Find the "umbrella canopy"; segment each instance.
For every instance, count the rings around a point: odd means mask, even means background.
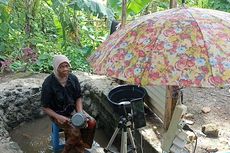
[[[130,83],[142,85],[166,85],[189,86],[203,87],[216,86],[222,86],[230,84],[230,14],[219,11],[204,9],[181,7],[183,8],[172,9],[143,16],[131,22],[114,33],[105,41],[99,47],[89,58],[89,60],[93,68],[95,73],[106,75],[130,82]]]

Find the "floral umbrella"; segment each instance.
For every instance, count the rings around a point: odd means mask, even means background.
[[[89,58],[90,63],[94,69],[95,73],[106,75],[124,80],[134,84],[145,85],[168,85],[205,87],[230,85],[230,14],[219,11],[204,9],[182,7],[165,11],[159,12],[141,17],[128,24],[112,34]]]

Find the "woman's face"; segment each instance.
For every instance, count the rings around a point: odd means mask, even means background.
[[[68,63],[66,62],[64,62],[60,64],[57,70],[60,77],[65,77],[69,75],[70,71],[70,67]]]

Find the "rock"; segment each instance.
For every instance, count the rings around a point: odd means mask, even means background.
[[[34,87],[30,90],[32,90],[32,95],[38,93],[40,89],[39,87]]]
[[[89,96],[90,95],[90,91],[89,90],[85,90],[84,93],[85,96]]]
[[[90,107],[92,102],[90,98],[84,98],[84,105],[87,105],[85,106]]]
[[[22,92],[22,88],[17,88],[16,90],[20,92]]]
[[[210,112],[211,110],[211,108],[209,107],[203,107],[202,110],[202,112],[206,114]]]
[[[184,118],[187,119],[194,119],[194,114],[190,113],[186,113],[188,114],[185,114]]]
[[[202,125],[202,132],[208,137],[210,137],[217,138],[218,136],[219,131],[216,125],[214,124],[205,124],[207,125]]]
[[[0,143],[0,152],[3,153],[22,153],[22,152],[17,144],[13,142],[10,142],[6,143]]]
[[[189,125],[193,125],[194,123],[194,121],[189,120],[185,119],[185,123]]]
[[[24,87],[20,84],[18,84],[14,87]]]
[[[10,91],[6,91],[4,94],[5,97],[7,97],[11,96],[11,92]]]
[[[210,147],[205,149],[208,153],[213,153],[218,151],[218,149],[214,147],[215,148]]]
[[[192,143],[198,138],[193,134],[195,133],[188,131],[185,133],[189,136],[187,136],[189,142]]]

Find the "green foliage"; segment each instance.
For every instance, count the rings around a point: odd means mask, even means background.
[[[145,9],[152,0],[127,0],[127,14],[129,15],[133,15],[131,16],[138,14],[144,9]],[[109,7],[112,8],[117,15],[117,18],[120,18],[121,17],[122,7],[122,0],[108,0],[107,2]]]
[[[16,60],[18,61],[13,62],[10,66],[11,70],[14,71],[25,71],[23,70],[26,66],[26,63],[22,61]]]
[[[4,4],[0,2],[0,59],[1,72],[8,71],[25,71],[48,72],[52,71],[52,58],[54,54],[65,54],[71,59],[72,68],[84,71],[90,71],[90,67],[86,60],[87,56],[105,39],[108,32],[106,27],[107,23],[97,17],[106,18],[108,14],[103,13],[103,9],[110,12],[101,5],[93,11],[92,7],[93,5],[97,6],[95,2],[87,1],[87,5],[91,6],[91,11],[73,9],[73,1],[51,0],[27,0],[23,1],[11,0]]]
[[[93,0],[72,0],[69,5],[71,7],[75,10],[87,11],[85,12],[90,13],[91,13],[95,16],[98,16],[100,18],[106,17],[107,18],[110,20],[113,20],[114,19],[114,15],[111,9],[110,9],[106,7],[100,3],[97,2]]]
[[[52,69],[52,57],[53,53],[44,52],[43,54],[40,54],[38,58],[36,63],[35,63],[31,69],[36,72],[50,72]]]
[[[230,0],[191,0],[193,1],[189,1],[186,3],[190,6],[193,6],[202,8],[206,8],[218,10],[228,12],[230,12]]]
[[[108,29],[106,30],[105,31],[106,27],[105,22],[100,20],[95,20],[97,19],[92,17],[92,18],[94,22],[87,22],[87,17],[82,14],[80,18],[79,16],[79,25],[81,28],[81,34],[80,32],[82,42],[83,44],[87,44],[88,47],[94,49],[95,49],[95,46],[97,46],[106,39],[108,33]],[[96,27],[98,28],[95,28]]]
[[[5,50],[7,46],[6,42],[9,36],[9,32],[10,26],[8,22],[9,22],[9,13],[6,6],[2,4],[0,4],[0,53],[4,51]]]
[[[144,8],[146,8],[151,1],[152,0],[131,0],[133,1],[129,1],[128,4],[127,9],[129,14],[137,14],[141,12]]]
[[[213,0],[209,0],[208,3],[208,7],[211,8],[218,10],[229,12],[230,12],[230,0],[217,0],[219,1]]]
[[[7,5],[8,5],[8,0],[0,0],[0,3]]]
[[[153,13],[158,11],[162,11],[168,9],[169,9],[169,1],[167,0],[152,0],[151,3],[150,2],[147,8],[144,8],[146,9],[142,11],[141,15],[146,14]]]
[[[72,68],[82,71],[89,71],[90,69],[90,67],[86,60],[82,50],[79,48],[75,48],[74,46],[71,46],[67,47],[67,48],[65,52],[65,55],[70,58]]]

